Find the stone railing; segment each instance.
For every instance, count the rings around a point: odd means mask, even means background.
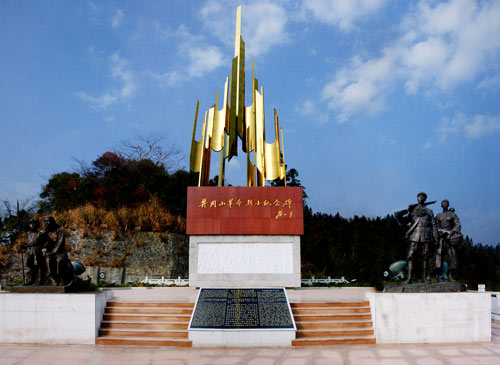
[[[144,280],[141,281],[141,283],[149,284],[164,285],[173,285],[184,286],[189,285],[189,279],[183,279],[179,277],[176,279],[166,279],[162,276],[161,279],[157,278],[149,278],[146,276]]]
[[[178,285],[180,286],[189,285],[189,279],[182,279],[179,277],[176,279],[165,279],[164,277],[158,278],[153,278],[146,276],[144,280],[141,281],[141,283],[149,284],[164,285]],[[356,279],[349,281],[342,277],[339,279],[333,279],[329,277],[325,279],[317,279],[313,277],[309,279],[302,279],[300,283],[304,286],[311,286],[315,283],[326,284],[348,284],[356,281]]]
[[[311,286],[315,283],[328,284],[332,284],[330,283],[337,284],[348,284],[357,280],[355,279],[349,281],[342,277],[339,279],[332,279],[330,276],[326,279],[316,279],[314,276],[310,279],[302,279],[301,282],[302,285]]]

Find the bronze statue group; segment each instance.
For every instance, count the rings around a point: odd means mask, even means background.
[[[461,224],[453,208],[449,207],[449,201],[445,199],[441,201],[442,212],[436,215],[426,206],[436,202],[426,202],[427,194],[422,192],[417,195],[417,204],[410,204],[407,209],[395,212],[394,216],[401,225],[409,225],[406,235],[409,245],[407,259],[408,275],[406,283],[412,282],[416,262],[420,256],[422,264],[422,278],[423,282],[429,282],[431,275],[437,281],[454,281],[452,272],[457,269],[456,245],[462,241]],[[30,220],[27,244],[20,247],[26,250],[26,259],[25,264],[28,269],[28,277],[24,285],[71,285],[74,277],[74,268],[67,255],[65,234],[52,216],[46,216],[44,220],[44,229],[39,231],[40,223],[37,219]]]
[[[453,208],[449,207],[449,201],[445,199],[441,201],[442,212],[437,214],[434,218],[433,211],[425,206],[435,203],[435,201],[426,203],[427,194],[421,191],[417,196],[417,204],[409,205],[408,209],[393,213],[399,223],[405,225],[409,224],[409,228],[406,233],[406,237],[409,243],[408,256],[407,254],[408,275],[406,283],[411,283],[413,276],[419,251],[422,264],[422,280],[426,283],[430,281],[432,275],[436,281],[454,281],[452,273],[457,268],[456,245],[462,241],[461,225],[459,219],[455,213]]]
[[[27,278],[24,285],[59,285],[66,286],[71,285],[74,275],[74,269],[72,264],[67,255],[65,234],[52,216],[48,216],[44,218],[44,229],[39,231],[40,223],[37,219],[31,219],[29,223],[29,231],[26,245],[22,245],[20,249],[26,249],[26,253],[25,264],[28,269]]]

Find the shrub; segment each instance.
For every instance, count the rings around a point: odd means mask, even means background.
[[[180,233],[185,232],[186,222],[185,218],[181,216],[171,214],[161,203],[158,198],[154,197],[150,200],[135,207],[129,207],[123,206],[117,209],[113,209],[109,210],[89,204],[65,211],[53,212],[51,213],[60,225],[72,230],[80,230],[80,234],[81,238],[98,236],[103,229],[109,230],[113,232],[112,239],[114,240],[121,237],[121,233],[133,231],[176,232]]]
[[[109,267],[116,268],[125,267],[126,255],[122,255],[121,257],[112,259],[109,263]]]
[[[90,266],[98,266],[102,265],[102,261],[99,257],[93,256],[86,256],[81,260],[81,264],[87,267]]]

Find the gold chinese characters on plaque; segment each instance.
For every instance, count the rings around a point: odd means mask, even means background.
[[[254,207],[275,207],[276,209],[275,219],[286,218],[293,218],[292,203],[292,199],[287,199],[282,202],[278,199],[270,200],[265,199],[261,201],[262,200],[258,200],[250,199],[242,200],[238,198],[231,197],[226,200],[218,200],[214,199],[210,200],[206,198],[202,198],[197,208],[228,208],[232,209],[233,207],[237,208]],[[289,210],[283,210],[286,206]]]

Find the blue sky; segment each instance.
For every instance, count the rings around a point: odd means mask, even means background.
[[[185,156],[187,166],[196,100],[200,100],[200,113],[213,105],[216,91],[222,91],[233,57],[236,6],[242,3],[242,36],[246,43],[247,81],[251,75],[251,58],[255,59],[256,77],[264,88],[268,140],[272,138],[272,112],[276,107],[284,133],[286,164],[297,169],[314,211],[350,216],[384,216],[415,202],[417,192],[424,191],[439,204],[431,206],[437,214],[440,200],[447,197],[460,217],[464,233],[485,244],[500,243],[500,20],[500,1],[451,0],[447,1],[330,0],[284,1],[23,1],[0,1],[0,131],[0,198],[11,201],[35,198],[51,174],[75,169],[74,158],[89,161],[136,135],[161,135],[166,146],[177,146]],[[245,180],[243,153],[228,165],[228,181],[236,186]]]

